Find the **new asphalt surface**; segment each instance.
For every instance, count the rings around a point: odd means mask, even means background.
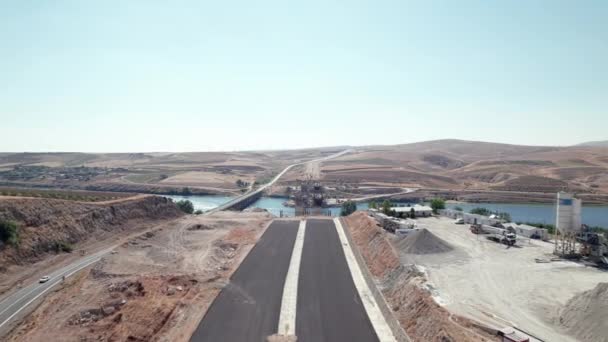
[[[220,293],[211,306],[191,338],[194,342],[205,341],[253,341],[265,342],[268,336],[276,333],[279,319],[283,288],[299,224],[299,221],[274,221],[267,229],[258,242],[241,264],[231,278],[230,282]]]
[[[296,323],[296,334],[299,342],[348,341],[352,342],[361,341],[369,342],[378,340],[371,323],[368,318],[352,279],[333,220],[307,220],[299,277]]]

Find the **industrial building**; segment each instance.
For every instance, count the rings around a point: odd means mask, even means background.
[[[475,214],[468,213],[451,209],[444,209],[439,211],[441,215],[456,219],[458,218],[462,218],[465,224],[478,224],[495,226],[506,221],[499,219],[495,217],[491,217]]]
[[[513,229],[518,236],[524,236],[530,238],[545,240],[549,240],[549,234],[547,229],[541,228],[536,227],[524,224],[519,224],[510,222],[508,223],[503,223],[500,225],[504,228],[509,228]]]
[[[432,216],[432,208],[428,206],[426,206],[415,204],[417,205],[412,206],[398,207],[391,207],[391,210],[396,212],[397,213],[405,213],[409,214],[413,208],[416,216],[417,217],[425,217]]]

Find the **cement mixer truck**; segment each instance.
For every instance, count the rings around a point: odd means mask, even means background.
[[[511,246],[515,245],[516,239],[516,234],[514,228],[503,228],[495,227],[488,225],[476,224],[472,224],[470,229],[472,233],[477,234],[481,234],[485,235],[488,239]]]

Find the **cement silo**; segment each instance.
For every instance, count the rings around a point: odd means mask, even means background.
[[[580,232],[582,227],[581,223],[581,200],[574,198],[572,194],[561,192],[557,193],[556,214],[556,230],[555,249],[554,253],[561,256],[570,257],[574,257],[578,255],[578,250],[576,237]]]
[[[563,233],[572,232],[579,232],[581,229],[581,200],[573,197],[573,195],[564,192],[560,192],[557,194],[556,219],[556,229]]]

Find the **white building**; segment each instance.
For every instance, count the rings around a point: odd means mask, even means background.
[[[392,207],[391,210],[393,210],[398,213],[408,213],[406,214],[410,214],[413,207],[416,217],[423,217],[432,216],[432,208],[428,206],[426,206],[415,204],[417,205],[406,207],[408,206],[402,207]]]
[[[515,232],[518,236],[524,236],[530,238],[537,238],[543,240],[549,240],[549,234],[547,229],[541,228],[523,224],[518,224],[510,222],[508,223],[504,223],[501,225],[505,228],[513,228]]]
[[[439,211],[441,215],[456,219],[459,218],[463,218],[465,224],[483,224],[487,225],[494,226],[505,221],[500,219],[481,215],[468,213],[451,209],[444,209]]]

